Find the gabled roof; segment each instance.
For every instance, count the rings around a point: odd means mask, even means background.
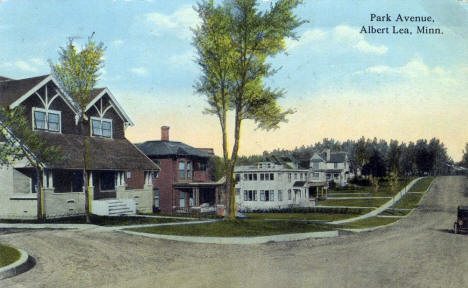
[[[99,99],[105,95],[108,95],[113,106],[116,111],[122,119],[123,120],[129,124],[129,125],[134,126],[133,122],[122,107],[120,105],[108,88],[94,88],[92,92],[89,103],[88,104],[85,109],[85,111],[88,111]]]
[[[84,168],[83,155],[84,138],[89,139],[89,165],[88,169],[93,170],[159,170],[159,167],[131,143],[126,139],[109,139],[69,134],[50,133],[44,132],[38,132],[41,138],[52,146],[56,146],[60,149],[63,159],[54,163],[45,163],[47,167],[51,168],[66,169],[80,169]]]
[[[149,157],[161,157],[166,156],[187,157],[210,158],[214,155],[193,147],[181,142],[175,141],[145,141],[147,142],[135,144],[139,149]]]
[[[325,162],[325,160],[321,157],[320,156],[318,153],[313,153],[315,154],[311,157],[310,161],[313,162]]]
[[[328,162],[335,163],[343,163],[345,162],[347,153],[345,152],[333,152],[331,153],[330,154],[330,161]]]
[[[9,106],[16,102],[22,97],[32,90],[42,82],[50,76],[48,75],[44,75],[35,77],[18,80],[5,80],[0,82],[0,105],[5,106]],[[2,77],[4,79],[8,78]]]
[[[1,76],[0,77],[0,82],[5,81],[13,80],[13,79]]]

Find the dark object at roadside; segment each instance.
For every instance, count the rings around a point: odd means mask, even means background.
[[[468,206],[458,206],[457,211],[457,220],[454,224],[454,233],[457,234],[464,231],[468,231]]]

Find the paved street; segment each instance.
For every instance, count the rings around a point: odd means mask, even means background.
[[[468,235],[455,235],[450,232],[456,216],[456,206],[460,204],[468,205],[468,180],[464,177],[438,177],[425,197],[420,208],[407,218],[390,227],[371,232],[347,235],[328,239],[316,239],[294,242],[253,245],[223,245],[193,244],[153,239],[116,232],[42,230],[38,231],[18,231],[8,234],[0,234],[0,241],[24,249],[37,259],[37,265],[31,270],[16,277],[0,281],[0,287],[184,287],[406,287],[465,287],[468,282]]]

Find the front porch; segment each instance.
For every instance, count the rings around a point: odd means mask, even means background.
[[[147,170],[144,174],[144,182],[141,189],[127,189],[124,176],[124,171],[98,170],[88,171],[89,208],[92,214],[107,216],[112,215],[124,215],[135,214],[139,212],[151,213],[154,205],[153,187],[151,181],[151,172]],[[76,169],[44,169],[42,177],[43,191],[43,210],[46,218],[58,218],[76,216],[81,216],[86,214],[86,199],[84,191],[84,186],[83,171]],[[29,191],[36,199],[38,188],[36,174],[35,170],[30,168],[21,168],[16,170],[23,176],[21,184],[16,176],[15,185],[20,187],[24,186],[25,193]],[[17,200],[17,196],[12,200]]]
[[[209,182],[210,183],[198,183],[182,183],[174,185],[174,190],[178,198],[172,210],[176,213],[192,213],[196,214],[203,213],[216,213],[217,205],[221,204],[222,194],[222,184]]]

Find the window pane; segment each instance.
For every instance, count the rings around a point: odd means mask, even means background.
[[[274,190],[270,190],[270,201],[274,201]]]
[[[59,131],[60,129],[60,115],[55,113],[48,113],[48,130],[53,131]]]
[[[185,162],[179,162],[179,179],[185,179]]]
[[[35,111],[34,114],[35,129],[46,129],[46,125],[45,118],[46,114],[45,112]]]
[[[99,120],[92,120],[93,136],[100,136],[102,135],[101,126],[101,121]]]
[[[102,136],[107,137],[111,137],[112,133],[111,122],[107,121],[102,121]]]

